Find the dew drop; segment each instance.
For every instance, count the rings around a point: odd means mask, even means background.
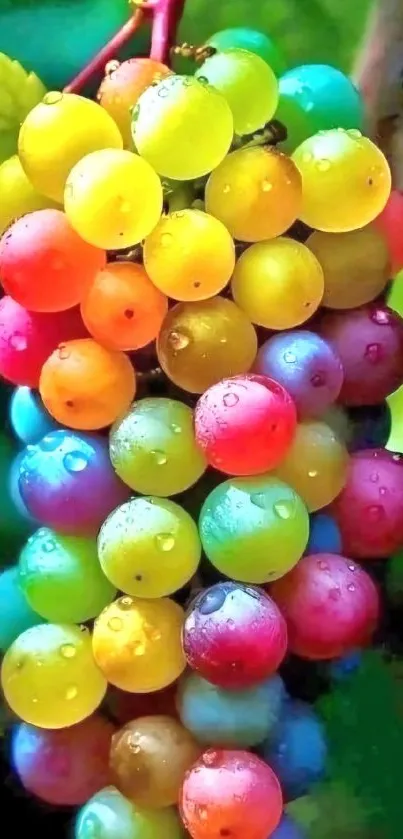
[[[368,344],[365,351],[365,357],[369,359],[371,363],[375,364],[381,361],[382,355],[382,346],[378,343]]]
[[[121,630],[123,626],[123,624],[122,620],[118,617],[113,617],[108,621],[107,625],[110,630],[116,632]]]
[[[129,750],[134,754],[139,754],[141,751],[141,746],[137,743],[130,739],[129,742]]]
[[[158,465],[165,465],[167,462],[167,457],[165,453],[163,451],[159,450],[152,450],[150,453],[153,457]]]
[[[331,168],[331,164],[329,160],[325,159],[322,159],[317,162],[317,169],[322,172],[326,172],[327,171]]]
[[[14,332],[9,339],[9,344],[11,348],[17,351],[23,351],[27,349],[28,344],[26,336],[19,332]]]
[[[76,653],[76,649],[74,645],[72,644],[66,643],[68,644],[63,644],[60,648],[60,652],[63,658],[65,658],[70,659],[75,657]]]
[[[227,597],[227,593],[224,588],[212,590],[201,596],[200,600],[197,604],[198,611],[203,615],[209,615],[219,610],[223,605]]]
[[[288,351],[284,353],[284,360],[288,363],[295,363],[297,359],[295,354],[292,352]]]
[[[73,473],[81,472],[87,467],[88,463],[88,458],[81,452],[77,451],[73,451],[66,454],[63,459],[63,463],[65,467],[68,472]]]
[[[308,475],[310,478],[314,478],[318,476],[318,471],[316,470],[310,470],[309,472],[308,470]]]
[[[347,590],[350,592],[354,592],[355,590],[355,585],[351,583],[347,586]]]
[[[368,508],[368,517],[369,517],[371,521],[376,522],[382,519],[384,511],[382,506],[377,505],[373,505]]]
[[[377,309],[371,313],[371,319],[376,323],[380,325],[387,325],[391,322],[391,318],[390,313],[380,309]]]
[[[259,508],[264,510],[268,509],[269,505],[268,501],[264,493],[255,493],[250,496],[251,503]]]
[[[48,539],[43,543],[42,548],[45,553],[50,553],[54,551],[56,547],[55,541],[52,539]]]
[[[168,533],[159,533],[155,538],[156,543],[158,548],[165,552],[169,552],[174,548],[175,544],[175,539],[172,534]]]
[[[362,132],[357,129],[353,129],[355,128],[351,129],[347,129],[347,132],[346,132],[350,137],[357,138],[361,138],[362,136]]]
[[[182,431],[182,427],[174,423],[172,423],[171,426],[171,430],[176,434],[180,434]]]
[[[60,344],[58,348],[58,355],[61,360],[65,360],[70,357],[70,352],[66,344]]]
[[[177,331],[173,331],[169,334],[168,341],[170,345],[174,351],[179,351],[184,349],[188,346],[190,342],[190,338],[183,333]]]
[[[122,610],[126,611],[131,609],[133,605],[133,598],[132,598],[128,596],[122,596],[117,602],[118,607]]]
[[[228,194],[231,190],[231,188],[229,184],[225,184],[223,188],[223,190],[224,194]]]
[[[223,398],[223,402],[226,407],[234,407],[239,401],[239,396],[235,393],[226,393]]]
[[[311,384],[316,388],[322,387],[325,385],[326,381],[325,375],[322,373],[315,373],[311,378]]]
[[[293,514],[295,510],[295,504],[294,500],[276,501],[273,506],[274,513],[281,519],[286,520],[290,518]]]
[[[355,565],[353,564],[349,564],[348,567],[351,572],[354,572],[356,569]]]
[[[76,698],[78,694],[78,690],[76,686],[74,685],[70,685],[67,689],[66,691],[65,698],[70,701]]]
[[[329,566],[328,565],[325,561],[321,560],[319,560],[317,564],[318,564],[319,569],[323,571],[327,571],[329,570]]]
[[[47,93],[46,93],[42,100],[44,104],[49,105],[51,105],[59,103],[63,98],[63,94],[59,91],[51,91]]]
[[[44,437],[39,444],[40,448],[45,451],[54,451],[59,447],[60,441],[58,434],[49,435]]]
[[[160,242],[163,247],[168,247],[172,244],[173,238],[172,234],[171,234],[167,232],[162,234]]]
[[[262,191],[265,192],[270,192],[273,188],[273,186],[271,182],[266,179],[265,178],[262,182]]]
[[[377,483],[379,479],[379,474],[376,472],[372,472],[370,476],[370,481],[373,483]]]
[[[304,152],[302,156],[302,161],[307,164],[308,164],[313,160],[313,156],[312,153],[307,151],[308,152]]]

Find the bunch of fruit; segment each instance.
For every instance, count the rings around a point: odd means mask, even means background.
[[[16,386],[10,405],[11,426],[22,445],[10,473],[10,494],[31,532],[17,563],[0,576],[0,634],[3,692],[11,712],[21,719],[12,740],[12,762],[25,788],[46,802],[83,806],[76,821],[76,839],[178,839],[185,828],[193,839],[296,839],[300,829],[283,813],[286,803],[306,793],[325,771],[326,745],[321,722],[310,707],[291,698],[279,670],[289,653],[311,661],[334,661],[368,644],[378,623],[379,593],[366,560],[395,556],[403,547],[403,469],[399,454],[385,448],[391,431],[383,402],[403,384],[403,320],[384,303],[390,273],[403,265],[398,229],[403,210],[392,195],[389,166],[381,151],[364,135],[361,97],[347,77],[330,66],[302,66],[280,75],[271,43],[262,34],[244,29],[217,33],[206,48],[194,75],[182,76],[150,59],[130,59],[105,76],[97,103],[74,94],[50,92],[27,115],[19,134],[19,154],[0,166],[4,227],[0,245],[0,374]]]

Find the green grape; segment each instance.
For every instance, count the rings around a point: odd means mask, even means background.
[[[275,43],[268,35],[256,30],[244,27],[235,27],[217,32],[207,40],[207,44],[220,51],[231,49],[244,49],[261,57],[271,68],[277,77],[285,72],[286,67],[284,58],[281,52]]]
[[[172,399],[150,397],[135,402],[127,414],[115,422],[110,434],[110,454],[112,463],[119,477],[129,486],[137,492],[150,495],[169,496],[185,491],[199,479],[206,469],[206,462],[203,454],[196,444],[193,426],[193,413],[187,405]]]
[[[235,49],[217,53],[206,59],[196,73],[196,78],[205,79],[219,91],[226,99],[233,113],[235,133],[239,135],[249,134],[262,127],[271,119],[275,112],[278,102],[278,84],[274,73],[262,58],[245,50]]]
[[[29,539],[21,553],[19,563],[19,579],[21,588],[32,608],[49,621],[55,622],[78,623],[95,617],[115,596],[116,590],[102,572],[98,558],[96,541],[90,538],[65,536],[45,528],[40,528]]]
[[[184,834],[179,817],[174,808],[160,808],[155,810],[141,809],[132,803],[113,787],[107,787],[96,793],[84,806],[80,811],[77,818],[74,835],[75,839],[183,839]]]
[[[285,150],[292,151],[305,140],[319,131],[335,128],[363,129],[363,103],[358,91],[348,77],[332,66],[320,64],[309,64],[294,68],[285,73],[279,81],[279,91],[280,95],[276,118],[287,127],[287,140],[281,145]]]
[[[77,723],[91,715],[101,702],[106,692],[107,682],[94,660],[90,633],[86,628],[65,624],[49,624],[31,627],[21,634],[8,649],[2,662],[1,679],[5,698],[12,711],[24,721],[39,727],[53,729],[64,728]]]
[[[98,548],[100,562],[106,576],[124,593],[143,598],[157,598],[172,594],[185,585],[196,571],[200,559],[201,549],[197,528],[191,516],[177,504],[169,500],[155,497],[131,499],[112,512],[101,528],[98,539]]]
[[[14,155],[3,162],[0,166],[0,189],[1,197],[0,220],[0,234],[2,234],[11,223],[18,218],[26,214],[34,211],[57,206],[53,201],[38,193],[31,184],[22,168],[18,155]]]
[[[141,96],[134,111],[132,128],[134,141],[139,154],[148,161],[160,175],[175,180],[190,180],[208,174],[223,160],[229,149],[233,138],[234,129],[231,109],[223,96],[213,88],[190,76],[171,75],[162,80],[159,84],[149,87]]]
[[[201,511],[199,524],[202,544],[205,552],[210,561],[220,572],[233,579],[251,583],[262,584],[279,578],[291,570],[301,557],[306,546],[309,533],[309,517],[303,501],[292,488],[275,477],[266,475],[253,478],[232,478],[218,485],[207,497]]]
[[[19,583],[19,574],[17,566],[13,566],[1,572],[0,581],[0,648],[1,652],[5,652],[18,636],[27,629],[43,622],[42,618],[32,610],[21,589]]]

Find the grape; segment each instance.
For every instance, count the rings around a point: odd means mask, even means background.
[[[364,116],[362,99],[358,91],[348,77],[332,66],[319,64],[307,64],[288,70],[279,81],[279,106],[275,115],[287,128],[287,139],[283,146],[288,150],[293,150],[305,140],[320,131],[334,128],[355,129],[362,129]]]
[[[141,717],[128,723],[113,736],[110,753],[110,764],[115,785],[130,801],[142,807],[159,808],[176,804],[185,773],[199,757],[201,748],[192,735],[178,720],[166,715],[154,715]],[[166,839],[164,834],[160,839]]]
[[[2,163],[0,167],[0,188],[1,198],[0,221],[0,233],[1,235],[14,220],[26,214],[34,211],[57,206],[53,201],[37,192],[27,177],[16,154]]]
[[[141,96],[133,113],[133,136],[136,147],[141,155],[149,162],[160,175],[176,180],[184,180],[198,178],[210,172],[223,160],[231,144],[234,130],[232,113],[224,97],[212,87],[190,76],[171,75],[158,84],[150,87]]]
[[[43,622],[43,619],[33,610],[23,594],[19,584],[19,579],[18,566],[13,566],[2,571],[0,575],[0,650],[3,654],[19,635],[27,629]]]
[[[235,252],[233,240],[224,225],[214,217],[196,209],[186,209],[162,217],[158,225],[146,239],[144,249],[144,265],[149,276],[156,287],[173,299],[181,301],[197,301],[212,297],[221,291],[230,279],[235,265]]]
[[[234,132],[239,135],[249,134],[262,127],[271,119],[276,109],[278,101],[278,83],[272,70],[259,56],[241,49],[231,49],[223,52],[218,52],[205,60],[196,73],[196,78],[205,79],[219,91],[224,96],[230,107],[234,118]]]
[[[96,430],[111,424],[120,414],[126,410],[134,397],[136,386],[135,373],[128,357],[123,352],[111,352],[91,339],[69,341],[60,345],[49,357],[42,368],[39,385],[42,400],[49,413],[59,422],[73,428],[85,430]]]
[[[99,271],[81,305],[83,321],[94,338],[109,349],[127,351],[134,350],[144,347],[156,338],[168,308],[167,298],[153,285],[142,265],[131,262],[118,261],[108,264],[105,270]]]
[[[344,445],[337,437],[329,426],[322,422],[304,421],[299,424],[293,441],[284,459],[277,468],[275,473],[278,478],[288,484],[298,493],[305,503],[309,511],[321,509],[331,503],[341,491],[346,482],[349,462],[348,453]]]
[[[129,486],[137,492],[162,496],[168,496],[183,492],[195,483],[206,469],[206,461],[202,451],[197,447],[193,425],[193,414],[188,406],[176,400],[158,397],[149,397],[135,402],[129,411],[118,419],[110,433],[110,454],[113,465],[120,478]]]
[[[3,659],[1,675],[3,689],[6,700],[12,710],[24,721],[43,728],[59,729],[78,723],[93,713],[103,699],[106,689],[106,680],[96,665],[92,654],[90,633],[86,629],[66,624],[42,624],[24,631],[9,648]]]
[[[156,497],[135,498],[117,508],[106,520],[101,528],[98,539],[98,549],[99,561],[106,577],[124,593],[148,598],[161,597],[174,593],[188,582],[196,571],[200,559],[201,549],[197,528],[189,514],[174,502]]]
[[[244,27],[237,27],[219,31],[208,39],[207,44],[219,51],[231,49],[241,49],[246,50],[259,56],[271,67],[276,76],[280,76],[285,70],[285,61],[279,49],[276,44],[268,35],[256,30]]]
[[[304,223],[319,230],[331,233],[338,233],[356,230],[370,223],[381,213],[389,197],[391,188],[391,176],[389,166],[382,152],[356,129],[335,129],[318,133],[303,142],[293,154],[292,159],[299,169],[302,176],[303,192],[302,209],[298,216]]]
[[[340,234],[320,232],[314,232],[309,238],[306,244],[319,260],[324,273],[324,288],[323,305],[336,309],[348,309],[357,307],[373,300],[383,291],[389,279],[391,271],[389,254],[386,241],[375,225],[372,224],[362,229]]]
[[[223,574],[233,579],[260,584],[282,577],[298,562],[307,544],[309,532],[309,518],[304,503],[291,487],[271,474],[259,477],[230,479],[217,486],[207,497],[201,510],[199,526],[203,548],[211,563]]]
[[[235,301],[250,319],[253,323],[274,330],[288,329],[303,323],[314,313],[319,306],[322,298],[324,286],[323,271],[317,259],[306,246],[289,238],[281,237],[274,240],[254,244],[243,253],[237,263],[232,281],[232,292]]]
[[[183,830],[178,816],[174,808],[144,809],[137,808],[114,788],[110,786],[99,791],[87,802],[78,814],[74,835],[75,839],[89,839],[96,832],[97,839],[183,839]]]
[[[157,345],[158,358],[162,368],[167,375],[175,384],[192,393],[201,393],[224,377],[246,372],[250,369],[257,352],[257,337],[253,326],[241,310],[232,301],[219,297],[195,303],[180,303],[173,307],[168,313],[163,323]]]
[[[291,159],[272,148],[255,147],[236,151],[229,154],[210,176],[206,188],[206,210],[225,224],[232,236],[237,239],[248,242],[255,242],[276,237],[285,232],[294,222],[300,213],[302,202],[302,190],[300,173]]]
[[[108,112],[117,125],[122,135],[125,148],[133,150],[133,142],[131,132],[131,111],[142,93],[151,85],[172,72],[166,65],[149,58],[131,58],[119,64],[112,72],[106,74],[101,84],[97,97],[101,106]]]
[[[83,157],[69,174],[64,195],[65,210],[71,224],[84,240],[99,247],[109,249],[124,249],[139,243],[157,224],[161,214],[163,194],[160,180],[148,162],[132,152],[113,149],[104,149]]]
[[[53,91],[45,94],[43,100],[31,110],[21,127],[18,144],[19,157],[24,170],[35,189],[59,203],[63,203],[63,195],[67,177],[73,166],[86,155],[99,149],[121,149],[123,145],[122,137],[116,124],[106,111],[97,104],[89,99],[73,94]]]
[[[21,553],[19,561],[19,580],[21,588],[30,606],[45,619],[52,622],[78,623],[95,617],[116,596],[116,590],[103,573],[98,559],[96,539],[82,537],[61,535],[47,528],[40,528],[29,539]]]
[[[94,624],[93,650],[96,663],[110,683],[126,691],[136,693],[149,693],[166,687],[175,681],[185,669],[186,663],[181,644],[181,636],[184,614],[180,606],[168,598],[148,600],[123,596],[105,608]]]

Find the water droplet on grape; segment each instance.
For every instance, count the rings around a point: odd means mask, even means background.
[[[252,504],[264,510],[269,508],[268,507],[270,506],[268,501],[264,493],[256,493],[251,495],[250,499]]]
[[[377,483],[379,479],[379,474],[376,472],[372,472],[370,476],[370,481],[374,483]]]
[[[190,338],[188,336],[181,332],[176,331],[172,331],[168,337],[168,341],[170,345],[174,351],[179,351],[184,349],[188,346],[190,342]]]
[[[318,476],[318,471],[316,470],[310,470],[309,472],[308,470],[308,475],[310,478],[314,478]]]
[[[219,610],[223,605],[227,597],[227,593],[224,587],[220,589],[212,590],[202,595],[197,604],[198,611],[203,615],[209,615]]]
[[[351,583],[347,586],[347,590],[350,592],[354,592],[355,590],[355,585]]]
[[[282,519],[285,520],[289,519],[293,514],[295,510],[295,504],[294,500],[285,500],[283,501],[278,501],[274,503],[273,508],[274,511],[277,516]]]
[[[27,349],[28,344],[26,336],[19,332],[14,332],[10,337],[8,342],[11,348],[17,351],[23,351]]]
[[[223,190],[224,194],[228,194],[231,190],[231,188],[229,184],[225,184],[223,188]]]
[[[390,313],[380,309],[376,309],[376,310],[372,312],[371,317],[372,321],[381,325],[387,325],[391,322],[391,318]]]
[[[377,363],[381,361],[382,355],[382,345],[378,343],[368,344],[365,351],[365,357],[369,359],[371,363]]]
[[[329,590],[329,598],[335,601],[341,598],[341,592],[340,588],[334,588]]]
[[[223,398],[223,402],[226,407],[234,407],[239,401],[239,397],[237,394],[233,393],[226,393]]]
[[[327,571],[329,570],[329,566],[328,565],[325,561],[321,560],[319,560],[317,564],[318,564],[319,569],[323,571]]]
[[[71,473],[75,473],[83,471],[87,467],[88,463],[88,458],[83,453],[76,451],[66,453],[63,459],[63,463],[67,471]]]
[[[172,423],[171,426],[172,431],[176,434],[178,434],[182,432],[182,427],[174,423]]]
[[[65,696],[68,701],[72,700],[76,698],[78,694],[78,690],[76,685],[72,685],[67,688]]]
[[[165,552],[169,552],[174,548],[175,544],[175,539],[172,534],[166,533],[162,533],[155,536],[155,540],[157,544],[157,547]]]
[[[54,551],[56,546],[56,545],[54,541],[55,540],[49,539],[43,543],[42,548],[45,553],[50,553]]]
[[[265,178],[262,182],[262,191],[265,192],[270,192],[273,188],[273,186],[271,182],[266,179]]]
[[[383,507],[379,505],[373,505],[368,508],[368,515],[371,521],[376,522],[380,520],[383,516],[384,512]]]
[[[129,739],[129,744],[128,742],[130,752],[134,754],[139,754],[141,751],[141,746],[137,743],[135,742],[131,739]]]
[[[167,462],[167,457],[165,453],[163,451],[159,450],[152,450],[150,453],[153,457],[158,465],[165,465]]]
[[[51,105],[59,103],[63,98],[63,94],[61,92],[57,91],[50,91],[44,95],[42,102],[47,105]]]
[[[317,162],[317,168],[320,172],[324,172],[328,171],[331,167],[331,164],[329,160],[325,159],[322,159]]]
[[[307,164],[308,164],[313,160],[313,156],[312,153],[307,151],[308,152],[304,152],[302,156],[302,161]]]
[[[168,247],[172,244],[173,240],[173,235],[167,232],[161,235],[161,239],[160,242],[163,247]]]
[[[64,360],[70,357],[70,352],[66,344],[60,344],[58,348],[58,355],[61,360]]]
[[[295,363],[297,359],[295,354],[294,353],[290,351],[286,351],[284,354],[284,360],[288,363]]]
[[[351,572],[355,572],[356,568],[354,564],[349,564],[348,567]]]
[[[357,129],[353,129],[355,128],[351,129],[347,129],[347,132],[346,132],[350,137],[357,138],[361,138],[362,136],[362,132]]]
[[[132,598],[128,596],[122,596],[117,602],[118,607],[122,610],[126,611],[131,609],[133,605],[133,598]]]
[[[312,376],[310,381],[311,381],[312,386],[316,388],[322,387],[324,386],[326,382],[326,378],[324,374],[318,372]]]
[[[117,632],[121,630],[123,626],[123,624],[122,620],[118,617],[111,617],[107,624],[109,629],[115,632]]]
[[[66,643],[68,644],[63,644],[60,648],[60,652],[63,658],[74,658],[76,654],[76,649],[74,645],[72,644]]]
[[[39,444],[40,448],[45,451],[53,451],[58,448],[60,443],[60,439],[58,434],[49,434],[44,437]]]

